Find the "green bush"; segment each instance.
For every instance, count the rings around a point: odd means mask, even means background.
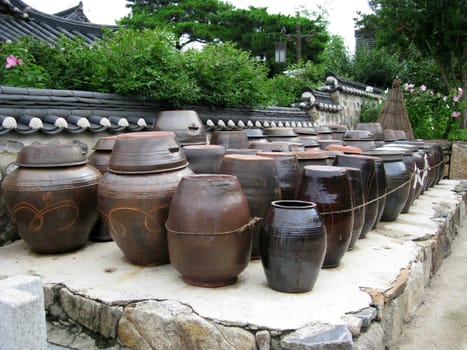
[[[122,29],[118,31],[106,33],[102,40],[97,40],[90,47],[82,40],[73,40],[63,37],[59,39],[55,46],[51,46],[44,42],[25,38],[15,43],[0,43],[0,55],[5,58],[12,54],[21,59],[22,64],[8,69],[0,69],[0,85],[27,87],[85,90],[116,93],[154,99],[159,102],[177,106],[188,104],[201,104],[219,106],[248,105],[261,105],[267,100],[264,87],[267,76],[265,66],[249,56],[247,52],[237,49],[231,44],[209,44],[202,51],[192,50],[183,53],[176,49],[173,34],[165,30],[146,30]]]
[[[372,102],[366,101],[363,102],[361,107],[360,122],[365,123],[367,123],[376,122],[384,106],[384,101],[383,99],[381,100]]]
[[[264,88],[264,84],[267,77],[267,70],[265,65],[251,57],[248,52],[237,49],[233,44],[227,43],[209,43],[201,51],[195,50],[188,50],[183,55],[184,66],[189,77],[195,81],[199,89],[199,99],[195,102],[202,105],[223,106],[246,105],[262,105],[266,100],[266,96]]]
[[[301,91],[304,87],[315,88],[322,85],[322,78],[324,75],[324,70],[322,66],[308,62],[308,63],[297,65],[290,65],[284,73],[278,74],[265,82],[265,88],[268,99],[266,103],[270,106],[279,106],[288,107],[293,103],[300,99]]]

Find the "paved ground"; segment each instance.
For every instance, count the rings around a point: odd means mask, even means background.
[[[394,350],[466,350],[467,346],[467,221],[465,219],[456,239],[453,244],[452,253],[445,259],[438,272],[433,278],[430,287],[425,289],[425,300],[408,326],[400,340],[400,346]]]

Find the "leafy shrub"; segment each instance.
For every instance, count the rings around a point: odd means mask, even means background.
[[[287,107],[298,100],[301,94],[301,91],[305,86],[311,88],[316,88],[322,84],[322,77],[325,75],[322,66],[307,62],[307,63],[296,65],[296,64],[288,66],[288,68],[284,73],[278,74],[265,82],[265,87],[267,98],[267,105],[272,106],[280,106]]]
[[[365,123],[376,122],[384,106],[384,100],[382,99],[378,101],[368,101],[364,100],[361,107],[360,122]]]
[[[264,87],[264,83],[267,77],[266,67],[260,62],[252,58],[247,52],[235,48],[233,44],[229,43],[209,43],[201,51],[193,50],[188,50],[183,55],[184,66],[189,77],[195,81],[199,89],[199,98],[196,102],[199,104],[218,106],[249,105],[260,105],[265,101],[266,97]]]

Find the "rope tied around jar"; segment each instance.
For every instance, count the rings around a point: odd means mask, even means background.
[[[176,234],[183,235],[213,235],[211,234],[220,235],[227,235],[235,233],[240,234],[241,234],[245,231],[250,229],[260,221],[264,219],[259,217],[253,217],[255,218],[251,218],[249,222],[242,226],[233,230],[220,232],[186,232],[176,231],[169,228],[166,221],[165,226],[166,230]]]
[[[384,197],[389,195],[395,192],[404,187],[411,182],[413,178],[418,176],[417,181],[421,170],[416,167],[418,174],[414,171],[409,178],[409,179],[393,189],[384,193],[384,194],[362,204],[351,208],[336,211],[324,212],[320,212],[320,215],[325,215],[336,214],[347,213],[364,207],[368,205],[378,201]],[[429,171],[431,169],[438,167],[443,164],[443,161],[431,167],[428,164],[427,158],[425,158],[425,167],[423,170],[424,173]],[[425,179],[425,175],[423,175],[423,182],[420,184],[423,185]]]

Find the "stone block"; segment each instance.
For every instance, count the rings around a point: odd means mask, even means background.
[[[467,179],[467,143],[463,142],[455,142],[452,146],[451,158],[450,162],[449,179]]]
[[[281,343],[282,348],[289,350],[342,350],[353,349],[353,342],[352,335],[346,325],[317,324],[302,328],[282,338]]]
[[[374,319],[376,319],[377,315],[377,309],[374,307],[369,307],[364,309],[363,309],[355,313],[352,313],[352,315],[360,319],[361,319],[361,327],[364,329],[368,328]]]
[[[41,283],[38,277],[18,275],[7,279],[0,280],[0,350],[43,350],[47,349],[47,337],[43,295]]]
[[[189,307],[174,301],[146,301],[125,308],[118,327],[118,336],[121,342],[129,348],[155,350],[223,349],[228,350],[256,350],[255,335],[238,327],[227,327],[213,323],[199,316]]]
[[[115,338],[117,334],[117,326],[121,316],[123,308],[121,307],[114,307],[88,299],[72,293],[66,288],[60,288],[60,303],[64,311],[72,320],[105,337]]]

